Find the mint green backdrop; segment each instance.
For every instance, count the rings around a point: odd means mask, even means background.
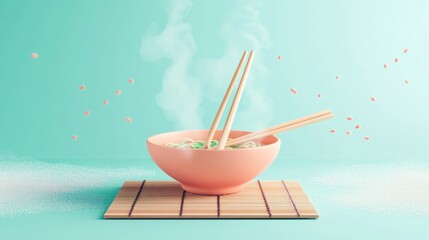
[[[414,197],[374,209],[364,204],[338,200],[338,191],[345,194],[352,189],[346,184],[339,188],[326,183],[335,174],[361,169],[360,174],[377,167],[383,173],[385,164],[394,169],[379,181],[405,178],[418,171],[421,189],[413,192],[418,201],[428,200],[428,109],[429,3],[425,1],[195,1],[15,1],[5,0],[0,2],[0,144],[3,186],[9,197],[15,193],[7,187],[11,175],[31,188],[31,182],[40,180],[44,174],[52,174],[55,181],[66,181],[56,169],[85,169],[79,177],[86,189],[61,192],[71,206],[77,201],[83,206],[62,210],[45,207],[22,212],[11,202],[3,202],[3,209],[18,209],[0,216],[0,238],[90,239],[147,238],[183,238],[187,237],[260,239],[268,236],[273,238],[344,239],[427,238],[428,209],[422,204],[422,212],[409,211]],[[169,179],[151,160],[145,145],[146,138],[157,133],[190,128],[208,128],[243,50],[257,50],[253,69],[233,128],[255,130],[329,108],[336,114],[335,119],[279,135],[283,141],[280,155],[258,179],[295,179],[301,182],[321,216],[319,220],[229,220],[225,221],[193,220],[104,221],[102,216],[124,179]],[[27,176],[18,163],[42,166],[40,176]],[[109,172],[100,184],[93,187],[84,182],[94,180],[102,172]],[[360,177],[376,180],[365,184],[378,185],[377,173]],[[389,192],[393,197],[408,193],[403,189],[397,192]],[[402,167],[413,170],[403,176]],[[383,191],[375,201],[384,201]],[[121,169],[125,174],[116,174],[114,169]],[[299,94],[292,94],[289,88],[295,88]],[[115,96],[116,89],[123,91],[121,95]],[[125,121],[126,116],[132,118],[131,124]],[[38,53],[38,58],[32,58],[31,53]],[[103,105],[105,98],[110,104]],[[134,84],[127,82],[132,77]]]

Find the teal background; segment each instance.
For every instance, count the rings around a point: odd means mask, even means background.
[[[326,239],[341,238],[354,239],[407,238],[429,236],[427,230],[428,218],[408,214],[394,215],[366,212],[334,205],[325,199],[316,197],[325,191],[312,181],[312,177],[338,167],[359,164],[379,164],[404,161],[425,165],[429,157],[428,142],[429,127],[427,123],[429,95],[427,58],[429,54],[429,1],[265,1],[254,5],[258,11],[260,20],[269,33],[269,45],[256,54],[255,66],[262,61],[269,71],[264,79],[250,79],[264,86],[272,114],[266,126],[272,125],[328,108],[336,114],[335,119],[280,135],[283,143],[278,159],[258,178],[263,179],[298,179],[302,184],[322,217],[317,220],[294,221],[276,220],[271,221],[251,220],[201,221],[194,220],[106,221],[100,219],[124,179],[116,179],[104,188],[94,190],[94,196],[105,195],[103,204],[94,209],[69,212],[50,212],[0,217],[0,238],[73,238],[114,239],[120,236],[157,238],[168,237],[242,238],[257,239],[267,236],[274,238],[294,237]],[[145,146],[146,138],[157,133],[183,129],[157,103],[157,96],[161,90],[164,72],[172,64],[168,59],[148,60],[141,53],[142,38],[151,31],[162,31],[169,18],[166,9],[170,5],[186,3],[157,1],[12,1],[0,1],[0,150],[54,164],[62,163],[99,168],[133,167],[155,170],[154,179],[168,179],[151,161]],[[217,1],[194,1],[183,20],[190,24],[196,47],[193,60],[195,73],[200,59],[219,58],[226,49],[227,43],[220,30],[225,21],[245,2]],[[204,127],[209,127],[223,93],[217,91],[201,101],[199,111]],[[240,108],[237,122],[250,122],[245,126],[233,126],[255,130],[250,119],[240,119]],[[235,66],[228,66],[228,76],[232,76]],[[134,119],[130,125],[124,122],[128,115]],[[203,86],[201,91],[207,95],[212,90]],[[290,93],[291,86],[298,90],[298,96]],[[121,96],[115,96],[115,89],[122,89]],[[33,52],[40,54],[38,59],[30,58]],[[135,80],[134,86],[127,83],[128,77]],[[355,131],[354,124],[360,124],[363,128]],[[346,116],[353,116],[354,122],[346,121]],[[70,139],[74,133],[78,136],[77,142]],[[82,113],[88,110],[92,113],[87,118]],[[354,132],[350,137],[345,134],[346,129]],[[102,105],[104,99],[109,99],[109,106]],[[79,85],[85,85],[87,90],[79,91]],[[250,50],[249,45],[243,43],[243,50]],[[337,129],[336,134],[330,134],[329,129]],[[369,100],[370,96],[376,97],[376,103]],[[363,136],[370,136],[370,141],[364,141]],[[323,95],[320,100],[316,96],[319,91]],[[410,49],[406,55],[402,51],[406,48]],[[396,56],[400,63],[393,63]]]

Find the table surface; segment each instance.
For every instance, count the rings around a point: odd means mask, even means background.
[[[5,215],[0,217],[0,239],[22,239],[30,237],[40,239],[84,239],[88,238],[109,239],[118,239],[124,236],[131,238],[144,237],[162,239],[193,237],[212,239],[234,239],[238,238],[261,239],[267,236],[275,239],[289,237],[304,239],[398,239],[417,237],[421,239],[429,236],[427,228],[429,221],[427,215],[401,211],[385,211],[379,208],[367,208],[368,201],[356,204],[338,204],[335,199],[350,191],[350,187],[333,187],[326,184],[326,173],[336,168],[322,162],[318,164],[307,165],[289,164],[288,168],[276,167],[275,163],[264,173],[258,178],[263,179],[278,179],[282,176],[288,179],[298,179],[320,215],[320,219],[312,220],[292,220],[282,219],[260,220],[255,219],[249,220],[226,219],[206,220],[189,219],[185,220],[106,220],[102,217],[124,181],[118,178],[105,186],[87,190],[86,194],[78,193],[71,193],[68,197],[68,201],[83,203],[97,203],[86,209],[68,210],[60,211],[50,210],[33,213]],[[169,178],[157,169],[153,179]],[[356,171],[363,167],[355,166]],[[368,165],[368,167],[376,168],[377,166]],[[350,174],[344,169],[343,173]]]

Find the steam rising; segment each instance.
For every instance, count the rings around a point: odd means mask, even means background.
[[[193,60],[193,56],[196,50],[196,45],[192,33],[192,28],[190,24],[185,22],[183,18],[193,5],[189,0],[173,2],[167,9],[169,17],[168,22],[162,32],[158,34],[152,34],[154,27],[143,37],[141,48],[141,53],[144,59],[151,60],[157,60],[161,58],[166,58],[171,61],[171,64],[166,70],[162,81],[163,85],[162,91],[157,95],[157,102],[164,110],[168,117],[175,121],[178,127],[187,128],[201,128],[202,124],[199,115],[198,110],[201,100],[201,90],[197,81],[191,72],[191,68]]]
[[[267,80],[269,76],[269,71],[263,61],[264,57],[262,53],[270,47],[270,39],[269,32],[261,22],[258,10],[259,4],[251,1],[239,1],[236,5],[235,10],[223,25],[220,33],[226,45],[225,53],[219,59],[209,59],[205,64],[205,72],[209,72],[211,77],[209,84],[209,89],[215,89],[220,92],[224,92],[229,82],[241,55],[244,50],[256,50],[255,58],[240,105],[234,125],[241,129],[256,129],[266,127],[272,119],[272,111],[271,100],[266,91]]]
[[[238,1],[232,11],[223,23],[219,32],[225,47],[224,53],[218,58],[195,59],[197,44],[194,39],[191,25],[183,19],[192,8],[192,4],[189,0],[171,2],[167,9],[169,19],[163,30],[159,33],[154,33],[154,28],[148,31],[143,38],[141,49],[141,55],[144,60],[154,61],[164,58],[170,60],[170,64],[166,70],[162,82],[162,90],[157,96],[157,102],[169,118],[177,124],[177,128],[193,129],[208,128],[207,124],[203,125],[201,104],[205,101],[211,101],[217,107],[226,89],[244,50],[256,50],[256,55],[241,103],[238,109],[237,118],[234,124],[235,128],[246,129],[261,128],[267,126],[272,118],[272,111],[271,100],[265,88],[269,73],[268,69],[263,61],[264,50],[268,49],[270,45],[270,39],[269,32],[261,22],[258,10],[259,3],[251,1]],[[200,71],[194,71],[193,66],[201,67]],[[211,120],[214,115],[206,115]],[[206,43],[197,43],[203,45]]]

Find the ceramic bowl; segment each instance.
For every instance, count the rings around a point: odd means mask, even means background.
[[[275,136],[269,136],[257,140],[262,146],[254,148],[240,149],[227,149],[223,150],[209,149],[181,149],[164,146],[168,142],[179,142],[185,138],[200,139],[205,139],[209,130],[187,130],[181,131],[164,133],[153,136],[147,139],[147,145],[149,153],[156,164],[167,174],[181,183],[183,189],[191,193],[209,195],[221,195],[234,193],[238,192],[244,188],[246,183],[252,180],[266,169],[271,164],[278,154],[280,147],[280,139]],[[244,131],[232,130],[229,137],[235,138],[252,132]],[[214,139],[220,139],[221,131],[215,133]]]

